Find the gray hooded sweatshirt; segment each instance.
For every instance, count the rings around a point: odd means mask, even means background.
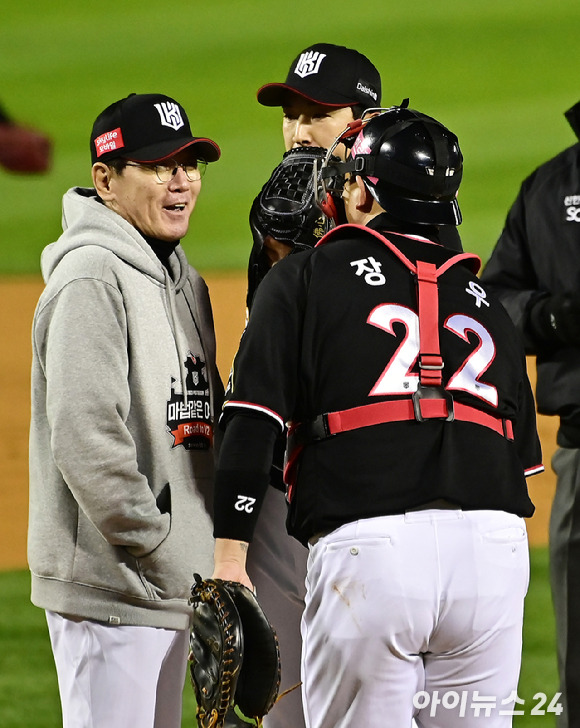
[[[36,308],[33,325],[32,400],[30,440],[30,505],[28,546],[33,604],[55,612],[109,623],[185,629],[189,622],[188,598],[194,571],[208,577],[213,569],[212,502],[214,463],[213,429],[223,390],[215,364],[215,336],[207,287],[178,245],[169,260],[171,276],[135,227],[99,202],[93,189],[75,188],[68,191],[63,200],[63,235],[42,252],[42,270],[46,286]]]

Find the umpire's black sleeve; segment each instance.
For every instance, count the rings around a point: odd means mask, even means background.
[[[535,177],[535,173],[523,181],[518,195],[507,215],[504,228],[480,277],[485,286],[496,295],[506,309],[521,336],[528,354],[537,354],[538,343],[531,335],[529,327],[529,312],[531,303],[548,292],[540,290],[538,278],[531,256],[527,226],[528,217],[529,191]]]
[[[275,422],[266,418],[250,416],[237,412],[227,420],[225,434],[221,448],[216,477],[214,497],[214,537],[232,539],[251,542],[261,506],[268,484],[274,444],[280,430]]]

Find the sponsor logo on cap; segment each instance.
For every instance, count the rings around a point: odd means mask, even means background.
[[[378,96],[377,92],[368,86],[365,85],[359,81],[357,84],[357,89],[363,93],[371,97],[376,103]]]
[[[318,73],[321,63],[326,56],[327,55],[316,51],[310,51],[308,52],[302,53],[298,61],[294,70],[295,73],[302,78]]]
[[[94,140],[97,158],[98,158],[104,154],[124,147],[124,143],[120,126],[119,128],[112,130],[101,135]]]
[[[162,125],[172,128],[176,131],[182,127],[184,123],[179,106],[175,103],[165,102],[160,103],[156,103],[155,106],[159,114]]]

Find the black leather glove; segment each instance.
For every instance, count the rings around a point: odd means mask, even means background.
[[[318,206],[315,199],[313,171],[316,162],[320,181],[320,169],[327,152],[323,148],[299,147],[287,151],[253,202],[249,217],[253,243],[248,269],[248,290],[247,303],[249,308],[255,291],[273,263],[265,249],[268,238],[274,241],[274,247],[286,248],[280,257],[291,252],[312,248],[333,225]],[[342,189],[335,191],[335,204],[340,210]]]
[[[190,637],[189,669],[197,705],[197,723],[199,728],[223,728],[224,724],[236,725],[231,709],[235,704],[246,717],[256,719],[251,725],[262,725],[262,717],[268,713],[276,701],[280,684],[281,670],[278,640],[276,634],[252,591],[240,583],[215,579],[202,580],[196,573],[190,601],[193,610]]]
[[[580,295],[566,293],[540,298],[532,306],[529,313],[529,320],[530,332],[534,338],[546,343],[558,343],[568,345],[580,345]]]

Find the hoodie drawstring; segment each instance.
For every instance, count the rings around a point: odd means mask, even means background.
[[[180,338],[177,331],[177,318],[174,287],[173,282],[166,268],[163,267],[165,282],[166,297],[169,323],[174,339],[180,367],[182,391],[185,405],[188,401],[187,374],[186,362],[188,353],[183,351],[180,342]]]

